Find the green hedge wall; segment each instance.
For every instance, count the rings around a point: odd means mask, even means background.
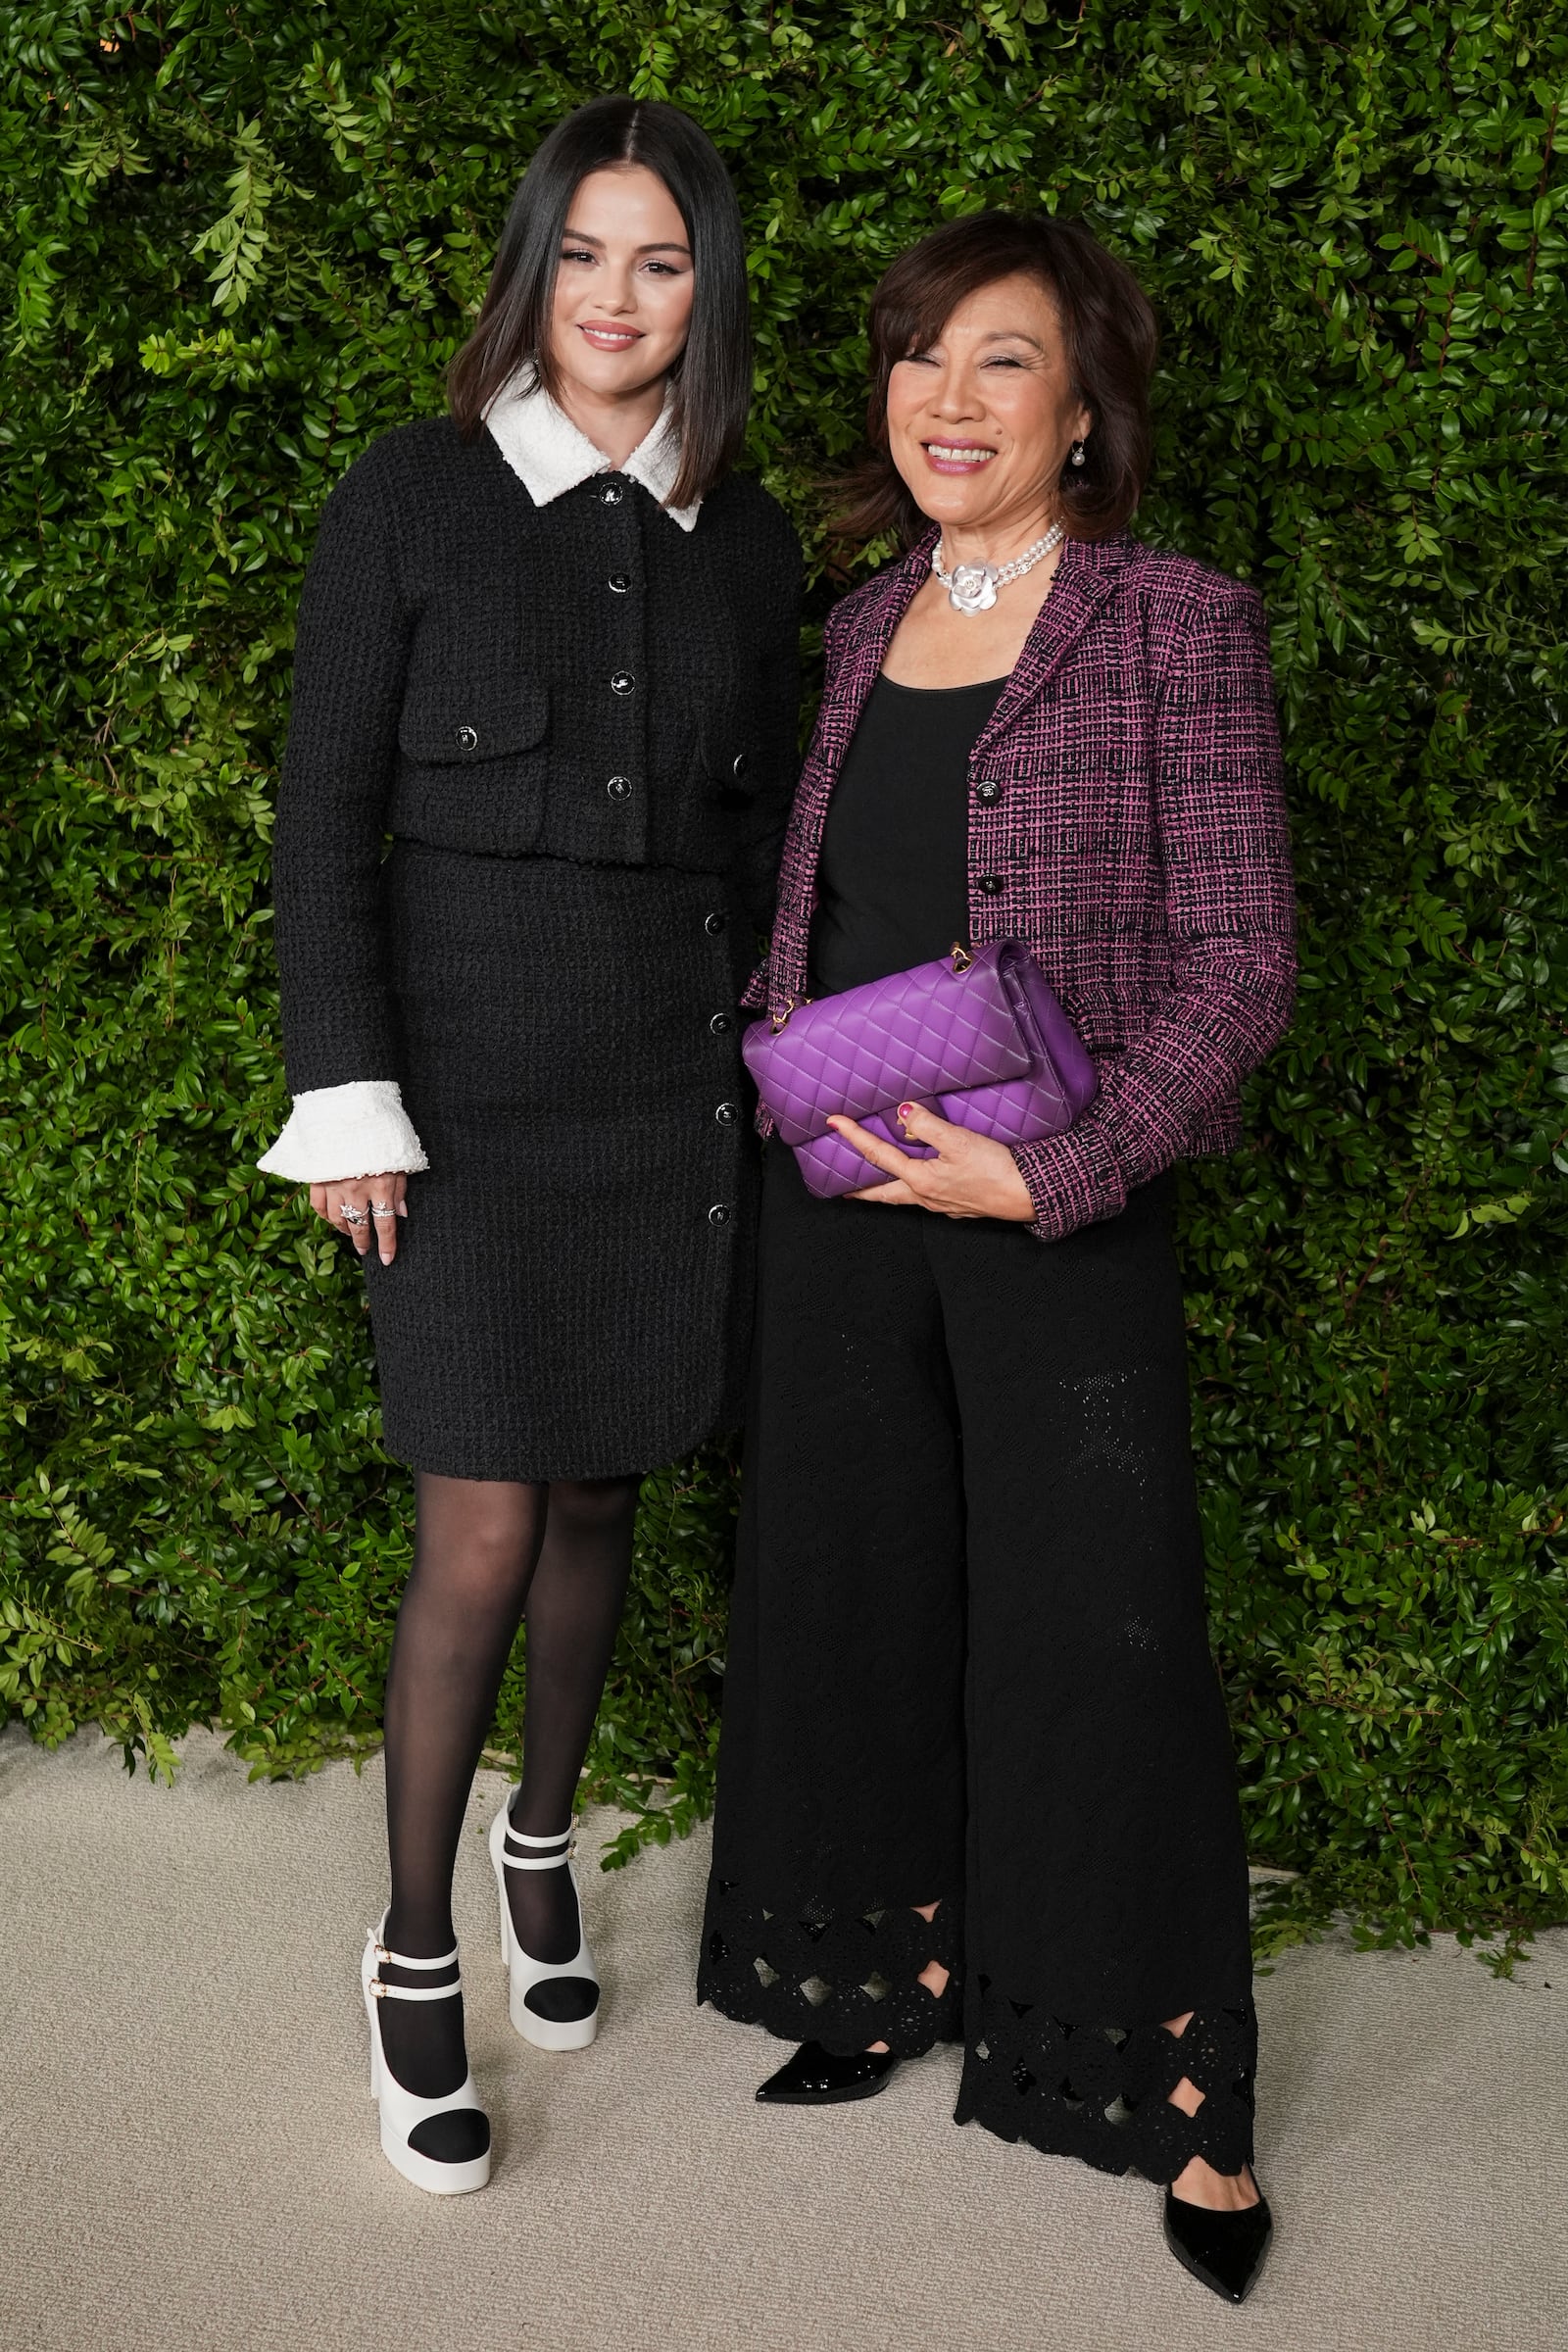
[[[1249,1150],[1184,1179],[1185,1241],[1215,1628],[1242,1752],[1254,1857],[1299,1872],[1279,1934],[1345,1903],[1386,1936],[1453,1924],[1513,1937],[1568,1910],[1565,1585],[1568,867],[1564,815],[1564,175],[1557,155],[1568,31],[1560,7],[1082,1],[716,6],[553,0],[172,0],[115,21],[72,0],[20,0],[4,18],[4,401],[3,1216],[6,1521],[0,1574],[0,1702],[46,1742],[90,1720],[166,1771],[189,1723],[216,1717],[264,1774],[368,1746],[408,1544],[408,1485],[381,1451],[361,1289],[338,1245],[252,1162],[283,1112],[268,917],[268,840],[299,581],[325,490],[374,433],[435,407],[519,167],[562,110],[606,87],[676,98],[708,124],[733,166],[747,211],[760,341],[752,455],[816,550],[815,618],[842,584],[823,557],[820,483],[858,436],[865,294],[889,257],[939,218],[994,202],[1081,210],[1143,275],[1164,319],[1156,478],[1141,527],[1258,582],[1269,601],[1288,735],[1304,916],[1304,983],[1296,1033],[1252,1089]],[[649,1481],[634,1599],[592,1762],[595,1785],[649,1799],[648,1835],[683,1826],[708,1800],[721,1654],[733,1467],[717,1453]],[[514,1751],[520,1683],[512,1679],[493,1738]]]

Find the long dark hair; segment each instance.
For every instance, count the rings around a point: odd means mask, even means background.
[[[909,545],[928,522],[895,466],[888,443],[887,393],[892,367],[935,343],[957,306],[980,288],[1019,272],[1035,277],[1057,305],[1075,387],[1093,416],[1082,466],[1064,466],[1057,487],[1059,515],[1068,538],[1101,539],[1120,529],[1138,506],[1151,459],[1149,389],[1158,343],[1153,310],[1132,273],[1079,222],[994,211],[956,220],[930,234],[892,263],[874,291],[869,321],[872,383],[867,415],[868,456],[842,486],[837,532],[858,542],[893,532]]]
[[[668,503],[684,507],[712,489],[733,463],[743,440],[752,387],[752,353],[744,237],[738,202],[725,166],[706,133],[687,114],[667,103],[609,95],[582,106],[555,127],[535,152],[510,208],[488,288],[473,331],[452,361],[447,377],[449,407],[465,439],[477,432],[489,404],[517,371],[526,368],[547,391],[558,390],[551,353],[551,314],[562,239],[574,194],[583,177],[602,169],[640,164],[661,178],[683,218],[695,267],[694,300],[688,341],[672,374],[674,425],[680,436],[681,464]]]

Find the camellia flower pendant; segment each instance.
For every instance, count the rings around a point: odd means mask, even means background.
[[[959,612],[974,613],[988,610],[996,604],[999,588],[1030,571],[1064,539],[1065,533],[1058,520],[1017,558],[1000,568],[989,564],[959,564],[950,571],[944,565],[940,539],[931,556],[931,568],[936,579],[947,589],[951,606]]]

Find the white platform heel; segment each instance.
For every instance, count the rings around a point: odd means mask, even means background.
[[[393,2075],[385,2059],[380,2032],[379,2003],[385,1999],[427,2001],[449,1997],[461,1988],[461,1977],[435,1987],[417,1987],[383,1982],[379,1973],[383,1962],[414,1972],[450,1968],[458,1959],[457,1948],[440,1959],[416,1958],[390,1951],[382,1941],[386,1913],[377,1928],[369,1930],[362,1964],[362,1982],[370,2033],[370,2094],[378,2105],[381,2148],[391,2166],[415,2185],[436,2195],[462,2194],[485,2187],[491,2175],[487,2121],[469,2072],[457,2091],[443,2098],[422,2098],[406,2089]],[[445,2161],[411,2144],[418,2129],[435,2118],[463,2112],[478,2113],[485,2121],[486,2142],[483,2154],[462,2161]]]
[[[503,1959],[510,1973],[510,2019],[518,2034],[536,2047],[556,2052],[585,2048],[595,2039],[598,2022],[599,1981],[583,1929],[580,1894],[571,1861],[571,1828],[549,1838],[530,1837],[512,1830],[508,1807],[504,1803],[492,1826],[488,1843],[497,1881]],[[566,1869],[577,1908],[578,1947],[573,1958],[560,1965],[537,1961],[523,1950],[513,1927],[505,1874],[508,1870],[537,1871]]]

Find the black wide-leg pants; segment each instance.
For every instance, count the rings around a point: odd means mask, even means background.
[[[1254,2056],[1246,1866],[1229,1732],[1205,1631],[1202,1559],[1192,1463],[1183,1309],[1171,1241],[1169,1180],[1142,1187],[1119,1217],[1044,1246],[1025,1228],[808,1196],[787,1150],[768,1152],[744,1498],[700,1997],[786,2038],[848,2052],[884,2038],[902,2056],[961,2037],[965,2054],[957,2119],[1116,2171],[1168,2181],[1195,2153],[1230,2174],[1250,2160]],[[1185,2074],[1205,2095],[1190,2120],[1166,2096]],[[932,1959],[952,1972],[940,1998],[919,1978]],[[1179,2042],[1162,2021],[1195,2014]]]

